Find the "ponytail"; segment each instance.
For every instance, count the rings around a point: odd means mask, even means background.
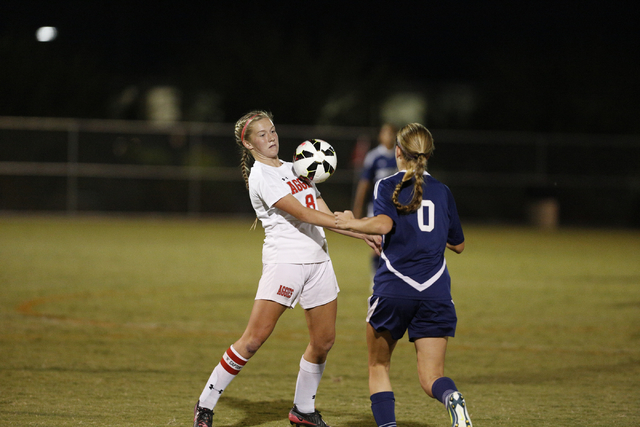
[[[402,214],[407,214],[415,211],[421,207],[423,194],[424,174],[427,168],[427,161],[435,149],[432,136],[428,129],[422,125],[416,123],[412,123],[402,128],[397,135],[397,144],[405,161],[406,167],[406,171],[401,181],[396,187],[392,196],[392,200],[398,211]],[[410,184],[413,179],[412,199],[408,204],[404,205],[398,200],[399,194],[402,189]]]

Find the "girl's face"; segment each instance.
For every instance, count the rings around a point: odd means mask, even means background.
[[[380,130],[378,138],[380,143],[388,149],[392,149],[396,141],[396,134],[393,128],[388,125],[384,125]]]
[[[253,122],[250,124],[252,131],[248,139],[249,140],[242,141],[246,148],[250,150],[256,160],[277,159],[279,150],[279,141],[275,126],[269,118],[263,118]]]

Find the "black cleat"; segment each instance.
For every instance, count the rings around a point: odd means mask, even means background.
[[[194,409],[194,420],[193,427],[212,427],[212,423],[213,411],[210,409],[199,406],[200,401],[198,401]]]
[[[290,424],[300,427],[304,427],[308,426],[315,427],[330,427],[324,421],[321,416],[319,411],[316,410],[312,413],[303,413],[299,411],[295,404],[289,414]]]

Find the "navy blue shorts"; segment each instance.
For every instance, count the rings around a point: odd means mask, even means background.
[[[417,339],[428,337],[455,337],[457,318],[454,303],[450,300],[417,300],[372,296],[369,299],[369,307],[366,321],[378,332],[388,330],[395,341],[403,337],[405,331],[409,331],[409,341],[413,342]]]

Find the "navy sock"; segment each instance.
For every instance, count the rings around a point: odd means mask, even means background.
[[[446,406],[445,400],[447,396],[453,392],[458,390],[453,380],[447,377],[441,377],[434,382],[432,386],[432,393],[435,399],[439,400]]]
[[[371,407],[376,423],[379,427],[396,427],[395,408],[395,400],[393,392],[389,391],[390,392],[382,392],[376,393],[370,396],[371,402]]]

